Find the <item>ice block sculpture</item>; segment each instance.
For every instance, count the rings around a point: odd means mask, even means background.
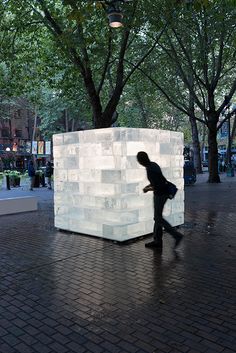
[[[53,135],[54,157],[54,176],[55,226],[60,229],[101,237],[121,242],[151,233],[153,229],[153,197],[152,192],[144,194],[142,190],[144,186],[148,184],[145,168],[138,164],[136,158],[137,152],[142,151],[147,152],[151,160],[158,163],[167,179],[175,183],[179,190],[174,200],[168,200],[165,207],[164,214],[167,220],[174,226],[183,224],[184,220],[183,142],[183,134],[178,132],[149,129],[121,128],[105,128]]]

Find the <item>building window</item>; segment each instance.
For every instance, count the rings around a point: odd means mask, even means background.
[[[15,137],[21,138],[22,136],[22,130],[20,130],[16,129],[15,132]]]
[[[2,137],[10,137],[10,133],[9,128],[2,128]]]

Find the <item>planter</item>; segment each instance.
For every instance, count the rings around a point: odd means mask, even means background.
[[[35,176],[34,182],[34,186],[32,187],[39,188],[40,184],[40,176],[41,175],[37,174]]]
[[[15,187],[19,187],[20,185],[20,176],[10,176],[10,186]]]
[[[45,188],[45,176],[43,173],[40,178],[40,182],[43,188],[44,186]]]
[[[40,187],[40,185],[43,187],[45,187],[45,177],[43,173],[36,173],[35,177],[34,186],[36,188]]]

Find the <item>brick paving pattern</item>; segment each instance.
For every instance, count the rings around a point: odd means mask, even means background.
[[[165,235],[163,253],[143,247],[147,239],[120,245],[93,237],[83,236],[59,231],[53,227],[53,213],[52,192],[40,189],[33,194],[39,196],[39,210],[35,212],[0,217],[0,353],[168,353],[232,353],[236,351],[236,309],[235,305],[236,231],[236,178],[223,178],[222,184],[206,184],[203,176],[195,186],[186,187],[186,207],[185,224],[181,229],[186,236],[178,251],[172,251],[173,241],[169,235]],[[7,193],[13,195],[17,192],[12,190]],[[1,190],[0,197],[7,194]]]

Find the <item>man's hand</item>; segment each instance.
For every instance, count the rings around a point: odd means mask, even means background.
[[[148,185],[143,188],[143,192],[146,193],[149,191],[153,191],[153,187],[150,185]]]

